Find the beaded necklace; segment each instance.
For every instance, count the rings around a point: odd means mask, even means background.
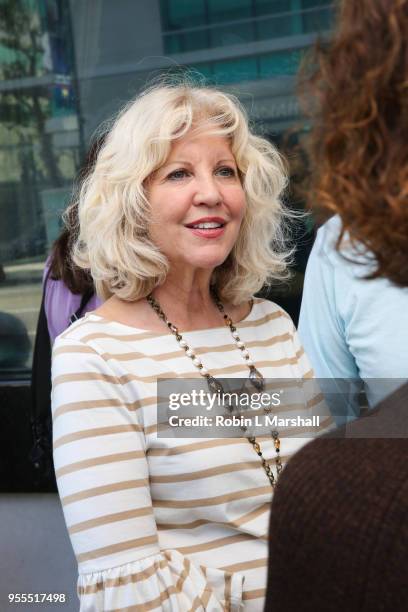
[[[223,393],[223,388],[221,382],[212,376],[202,363],[200,359],[188,345],[175,325],[168,320],[158,301],[154,298],[151,293],[145,298],[149,304],[175,337],[180,346],[191,360],[202,376],[206,378],[209,390],[214,393]],[[223,316],[225,323],[229,328],[237,346],[240,350],[246,364],[250,370],[249,379],[252,385],[259,391],[264,390],[264,377],[255,366],[231,319],[226,313],[222,304],[214,290],[212,290],[212,295],[216,305]],[[269,464],[263,456],[261,448],[255,437],[251,436],[246,436],[246,438],[260,458],[262,466],[270,482],[272,488],[275,488],[279,474],[282,470],[282,466],[280,456],[280,444],[279,433],[273,430],[271,434],[274,441],[276,456],[275,461],[277,476],[275,477]],[[246,428],[240,427],[244,432]]]

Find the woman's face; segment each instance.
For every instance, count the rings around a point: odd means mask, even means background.
[[[151,239],[167,257],[172,265],[196,268],[212,269],[224,262],[236,242],[245,210],[245,197],[229,142],[226,138],[204,133],[187,135],[174,143],[169,156],[164,165],[149,178],[147,191],[151,209],[152,221],[149,230]]]

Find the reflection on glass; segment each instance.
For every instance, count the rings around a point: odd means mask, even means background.
[[[230,46],[271,39],[295,36],[316,32],[324,32],[332,27],[333,10],[330,0],[209,0],[205,3],[172,4],[171,0],[167,3],[162,0],[162,21],[165,26],[164,39],[165,52],[171,54],[180,53],[209,48]],[[168,16],[176,14],[178,18],[171,18]]]
[[[98,3],[98,13],[90,0],[75,4],[75,13],[70,12],[71,3],[64,0],[1,0],[0,5],[1,39],[0,60],[0,376],[28,376],[42,290],[41,281],[45,261],[60,230],[62,211],[70,200],[73,181],[96,126],[111,115],[120,104],[166,66],[166,70],[194,67],[208,81],[223,85],[241,97],[253,121],[262,123],[268,136],[278,143],[299,120],[299,110],[294,93],[294,79],[302,51],[316,31],[323,32],[330,27],[333,11],[329,0],[164,0],[153,4],[147,0],[128,3],[126,12],[115,3]],[[107,36],[107,27],[114,23],[124,28],[130,21],[137,34],[132,38]],[[299,301],[300,275],[294,300]],[[311,35],[305,43],[304,34]]]
[[[60,212],[66,205],[79,159],[79,124],[74,92],[74,74],[68,3],[13,2],[8,0],[1,3],[2,35],[0,57],[0,74],[2,82],[0,89],[0,205],[1,212],[0,237],[0,337],[1,341],[0,370],[12,372],[29,367],[41,294],[41,279],[44,260],[53,241],[59,233]]]

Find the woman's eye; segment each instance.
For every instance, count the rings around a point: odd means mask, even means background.
[[[187,176],[187,171],[183,169],[179,169],[170,173],[167,177],[168,180],[179,180]]]
[[[232,177],[236,175],[235,169],[231,167],[226,166],[217,169],[217,174],[226,177]]]

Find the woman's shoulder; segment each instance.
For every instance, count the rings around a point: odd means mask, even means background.
[[[275,312],[279,312],[283,317],[290,318],[289,314],[278,304],[272,300],[266,298],[258,297],[253,297],[253,305],[254,309],[264,311],[271,312],[269,313]]]
[[[156,344],[163,344],[164,338],[168,333],[164,324],[158,325],[156,329],[146,322],[141,314],[134,307],[131,318],[113,308],[106,308],[105,303],[87,313],[57,337],[54,344],[54,350],[63,346],[74,345],[82,348],[82,352],[94,352],[104,357],[107,355],[133,351],[137,344],[137,350],[143,352],[152,342]]]
[[[56,337],[53,347],[54,351],[62,346],[75,345],[82,347],[84,352],[93,352],[103,355],[119,345],[128,344],[149,334],[147,332],[143,335],[143,330],[139,330],[122,324],[112,320],[106,319],[97,313],[99,309],[87,313]]]
[[[293,328],[294,326],[293,322],[290,316],[282,307],[272,300],[255,297],[252,310],[248,318],[253,324],[258,325],[267,324],[274,321],[276,325]]]
[[[87,313],[59,334],[56,338],[54,344],[54,348],[62,344],[69,344],[76,341],[79,344],[89,344],[89,340],[96,335],[106,335],[109,331],[109,322],[94,314],[94,311]]]

